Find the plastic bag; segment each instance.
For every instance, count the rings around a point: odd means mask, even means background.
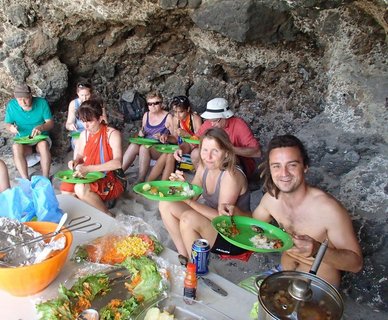
[[[78,262],[87,261],[96,263],[109,264],[113,265],[122,263],[127,257],[137,257],[153,255],[157,255],[163,251],[163,246],[157,238],[156,234],[150,225],[140,218],[126,215],[117,215],[116,222],[110,233],[77,247],[73,255],[72,259]]]
[[[39,221],[46,221],[58,223],[64,212],[60,208],[52,185],[51,184],[50,180],[42,176],[32,176],[31,181],[27,179],[18,179],[19,185],[0,193],[0,216],[11,218],[23,222],[29,221],[36,218]]]
[[[58,201],[56,197],[54,189],[49,179],[43,176],[32,176],[31,180],[31,184],[32,198],[34,203],[35,213],[37,217],[38,221],[48,221],[58,223],[61,218],[63,214],[63,210],[60,209]]]
[[[18,220],[18,221],[23,222],[30,221],[35,215],[35,211],[33,202],[31,200],[20,186],[16,186],[0,193],[0,205],[1,209],[0,212],[0,216]]]

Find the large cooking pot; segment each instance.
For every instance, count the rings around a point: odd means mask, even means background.
[[[259,291],[258,295],[259,305],[259,320],[276,319],[281,320],[285,319],[302,320],[337,320],[341,319],[343,312],[343,299],[337,290],[331,285],[325,281],[311,273],[295,271],[283,271],[268,276],[264,280],[258,277],[255,284]]]

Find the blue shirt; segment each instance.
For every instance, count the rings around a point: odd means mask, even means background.
[[[5,119],[5,123],[11,124],[15,124],[17,126],[20,136],[27,136],[31,134],[33,129],[38,126],[44,124],[48,120],[52,120],[52,115],[47,101],[43,98],[37,97],[32,97],[32,109],[26,112],[18,103],[16,99],[13,99],[8,102],[6,109]],[[48,135],[47,131],[41,133]]]

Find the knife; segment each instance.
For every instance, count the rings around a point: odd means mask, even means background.
[[[222,296],[227,296],[228,294],[228,292],[226,291],[218,285],[213,281],[207,278],[202,276],[198,276],[199,278],[203,280],[204,283],[214,291]]]

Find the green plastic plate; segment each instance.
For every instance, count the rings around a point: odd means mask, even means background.
[[[221,236],[229,242],[241,248],[256,252],[268,253],[271,252],[281,252],[289,249],[293,246],[293,242],[291,236],[285,232],[278,228],[268,223],[263,222],[259,220],[248,217],[242,216],[235,216],[234,219],[237,227],[240,233],[232,238],[225,236],[220,230],[220,223],[224,221],[224,223],[229,227],[231,224],[230,217],[225,215],[216,217],[212,221],[213,226]],[[258,226],[264,230],[264,234],[267,238],[272,239],[280,239],[283,243],[283,247],[276,249],[270,249],[258,248],[249,240],[254,236],[258,234],[258,233],[252,230],[250,226]]]
[[[85,184],[94,182],[104,177],[105,175],[104,173],[100,172],[93,172],[87,173],[86,177],[84,178],[74,178],[73,175],[73,170],[63,170],[65,171],[60,171],[55,174],[54,177],[64,182],[76,184]]]
[[[169,190],[169,187],[181,187],[188,186],[188,182],[176,181],[151,181],[149,182],[145,182],[137,184],[132,188],[136,193],[140,194],[146,198],[151,200],[160,201],[168,201],[172,202],[176,201],[180,201],[188,199],[199,196],[203,192],[202,188],[196,185],[192,185],[195,194],[191,196],[178,194],[173,194],[175,195],[168,194]],[[142,187],[148,183],[151,187],[157,187],[158,194],[152,194],[150,190],[145,191]],[[159,195],[160,191],[164,195],[162,196]]]
[[[149,138],[137,137],[131,137],[133,138],[129,138],[129,142],[137,144],[146,145],[150,145],[159,143],[159,140]]]
[[[72,131],[67,135],[69,136],[76,139],[80,137],[81,132],[77,131]]]
[[[166,144],[155,144],[157,145],[153,145],[153,149],[154,147],[158,152],[163,153],[174,153],[179,147],[178,145]]]
[[[44,140],[49,136],[45,135],[36,135],[35,137],[31,138],[29,138],[29,136],[18,137],[14,137],[14,139],[15,143],[20,144],[29,144],[36,143],[40,141]]]
[[[184,141],[191,144],[198,144],[198,145],[200,144],[200,140],[198,139],[193,139],[185,137],[182,138],[183,140]]]

